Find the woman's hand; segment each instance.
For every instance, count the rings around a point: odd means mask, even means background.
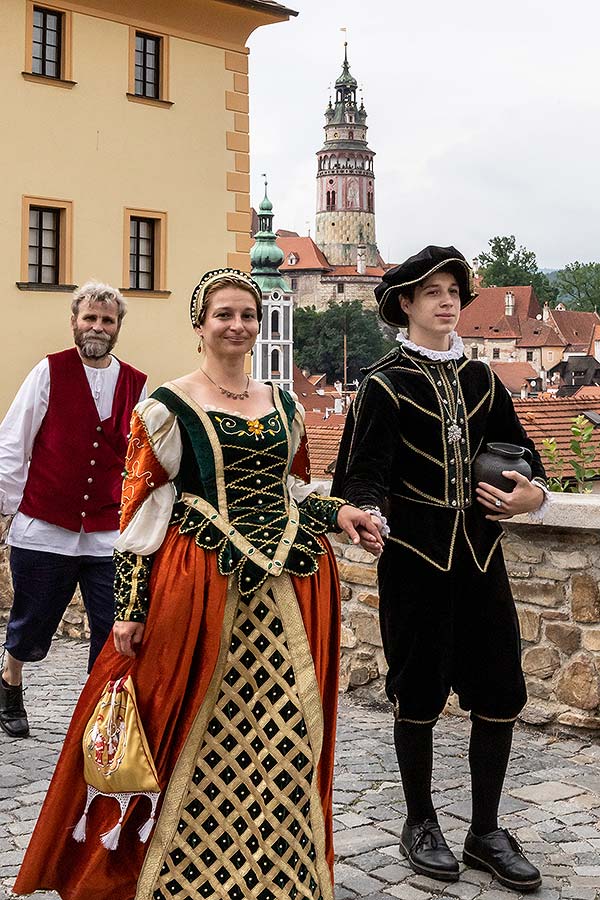
[[[502,471],[502,475],[516,483],[513,491],[508,493],[484,482],[480,482],[476,489],[478,502],[493,513],[486,515],[486,519],[494,521],[503,520],[522,513],[531,512],[538,509],[544,501],[544,492],[540,486],[530,481],[523,475],[515,471]]]
[[[113,626],[113,634],[114,644],[117,652],[128,657],[135,657],[137,654],[137,650],[142,641],[145,627],[145,623],[129,621],[116,621]]]
[[[338,525],[348,536],[353,544],[359,544],[366,550],[376,556],[380,555],[383,549],[383,540],[375,517],[370,513],[347,504],[340,507],[337,518]]]

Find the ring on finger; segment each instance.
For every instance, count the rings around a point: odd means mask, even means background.
[[[495,505],[497,508],[501,508],[502,506],[502,500],[499,498],[498,497],[495,501]]]

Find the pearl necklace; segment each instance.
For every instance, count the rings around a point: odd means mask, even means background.
[[[214,386],[218,388],[222,395],[230,399],[239,400],[244,400],[249,398],[249,375],[246,375],[246,387],[242,392],[238,393],[231,391],[216,383],[201,366],[200,369],[206,377]]]

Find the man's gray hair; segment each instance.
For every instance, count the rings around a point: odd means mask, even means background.
[[[118,315],[118,320],[120,323],[127,311],[127,304],[125,299],[118,289],[104,283],[93,281],[88,281],[74,292],[71,307],[73,315],[77,316],[80,302],[85,299],[91,302],[109,303],[113,302],[117,305]]]

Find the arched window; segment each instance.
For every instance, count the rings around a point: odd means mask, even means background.
[[[271,351],[271,375],[280,375],[280,350],[276,348]]]
[[[336,192],[332,190],[331,195],[331,208],[333,211],[336,207]]]
[[[348,138],[349,140],[353,140],[354,138],[354,133],[351,129],[348,134]]]
[[[271,336],[274,337],[279,338],[280,334],[280,313],[278,309],[274,309],[271,314]]]

